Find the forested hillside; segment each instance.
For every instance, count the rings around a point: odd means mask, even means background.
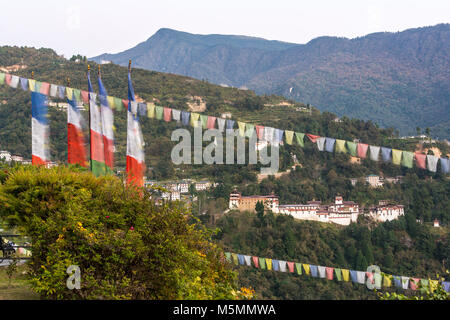
[[[340,116],[344,115],[373,121],[384,127],[397,127],[402,134],[416,134],[416,127],[430,128],[434,137],[450,138],[449,95],[450,24],[441,24],[435,26],[407,30],[396,33],[379,32],[353,39],[330,37],[316,38],[303,45],[239,36],[213,35],[196,35],[169,29],[161,29],[146,41],[133,48],[117,54],[105,54],[91,59],[96,61],[109,60],[126,66],[129,58],[135,60],[138,66],[146,69],[180,74],[237,87],[245,86],[259,93],[282,95],[300,102],[313,104],[323,111],[331,111]]]
[[[196,193],[197,198],[192,203],[193,212],[208,226],[221,228],[216,238],[229,251],[332,266],[354,268],[373,263],[379,264],[383,271],[414,276],[431,276],[448,267],[450,206],[450,180],[439,171],[435,173],[414,167],[410,169],[388,163],[365,160],[358,164],[347,154],[319,152],[316,145],[306,140],[303,148],[296,144],[280,147],[280,171],[292,170],[279,178],[269,177],[258,182],[259,165],[173,165],[169,157],[175,142],[170,141],[171,134],[180,124],[141,117],[146,152],[147,177],[159,180],[191,178],[207,178],[220,184],[210,191]],[[196,109],[200,113],[217,116],[227,112],[236,120],[347,140],[359,139],[366,143],[411,151],[418,150],[431,154],[447,155],[450,151],[448,145],[440,142],[431,143],[417,139],[399,139],[395,128],[381,129],[372,122],[344,117],[337,121],[334,114],[327,112],[322,113],[313,107],[287,100],[279,96],[258,96],[253,91],[222,87],[186,77],[133,68],[132,76],[136,94],[142,99],[182,110]],[[228,195],[236,187],[246,195],[276,193],[282,203],[300,203],[315,199],[329,202],[337,193],[366,207],[385,199],[404,204],[406,216],[398,221],[376,225],[365,221],[347,227],[309,222],[299,222],[287,217],[268,214],[262,217],[247,213],[224,213],[228,206]],[[343,284],[243,268],[239,270],[241,284],[254,287],[260,298],[356,298],[375,298],[366,288],[356,287],[349,283]],[[48,49],[0,47],[0,67],[20,76],[29,78],[32,70],[36,80],[65,85],[69,76],[71,87],[86,90],[86,64],[66,60]],[[1,85],[0,90],[0,149],[31,158],[31,105],[30,92]],[[65,163],[67,154],[67,112],[50,106],[51,158]],[[112,64],[102,65],[102,79],[110,95],[127,98],[127,68]],[[125,168],[126,134],[126,112],[115,111],[116,154],[117,169]],[[349,178],[363,177],[369,174],[378,174],[386,176],[404,175],[404,183],[374,189],[362,184],[351,185]],[[437,217],[444,227],[437,229],[431,228],[430,223]],[[96,90],[96,67],[94,63],[91,75]]]

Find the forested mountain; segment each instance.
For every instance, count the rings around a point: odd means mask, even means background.
[[[130,58],[141,68],[190,76],[199,79],[206,79],[214,83],[238,87],[245,86],[259,93],[277,94],[333,112],[340,116],[345,115],[373,121],[384,127],[397,127],[402,134],[415,134],[417,126],[424,128],[429,127],[434,137],[450,138],[450,118],[449,114],[450,88],[450,24],[441,24],[431,27],[412,29],[397,33],[376,33],[353,39],[330,37],[320,37],[303,45],[293,44],[248,37],[216,35],[196,35],[168,29],[161,29],[146,41],[133,48],[117,54],[104,54],[92,59],[98,62],[108,60],[125,66]]]

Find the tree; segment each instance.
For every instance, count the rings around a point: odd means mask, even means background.
[[[259,219],[262,219],[264,215],[265,208],[263,203],[262,201],[258,201],[255,206],[255,210]]]
[[[112,176],[96,178],[90,172],[79,172],[63,167],[48,169],[28,166],[16,169],[10,173],[4,184],[0,186],[0,215],[10,225],[19,227],[33,242],[33,254],[29,265],[32,287],[44,298],[61,299],[232,299],[236,297],[235,277],[229,266],[225,264],[223,254],[217,246],[209,241],[212,233],[204,227],[182,205],[169,203],[157,207],[150,199],[150,193],[125,186],[121,180]],[[82,274],[81,290],[69,290],[66,286],[67,268],[72,265],[78,266]]]
[[[356,259],[355,264],[355,268],[359,270],[366,270],[368,265],[368,263],[366,259],[362,253],[361,250],[359,250]]]

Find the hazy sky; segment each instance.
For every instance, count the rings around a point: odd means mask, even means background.
[[[192,0],[64,0],[12,1],[0,0],[0,45],[10,45],[44,47],[49,47],[68,57],[77,53],[91,57],[105,52],[112,53],[123,51],[147,39],[159,29],[165,27],[198,34],[238,34],[297,43],[305,43],[316,37],[325,35],[336,36],[355,37],[378,31],[389,31],[394,32],[416,27],[434,25],[440,23],[450,23],[450,0],[342,0],[338,1],[324,0]]]

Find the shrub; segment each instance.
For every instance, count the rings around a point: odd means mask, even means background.
[[[96,178],[89,172],[79,172],[63,167],[49,169],[30,167],[22,167],[10,172],[8,178],[0,188],[1,216],[11,225],[17,226],[32,239],[32,259],[29,265],[32,286],[43,298],[58,299],[234,299],[240,293],[235,290],[235,274],[225,262],[222,251],[210,241],[211,232],[200,225],[181,204],[164,204],[158,207],[149,199],[150,193],[127,188],[120,179],[112,176]],[[70,265],[78,265],[81,271],[81,289],[70,290],[65,286],[69,275],[65,272]]]

